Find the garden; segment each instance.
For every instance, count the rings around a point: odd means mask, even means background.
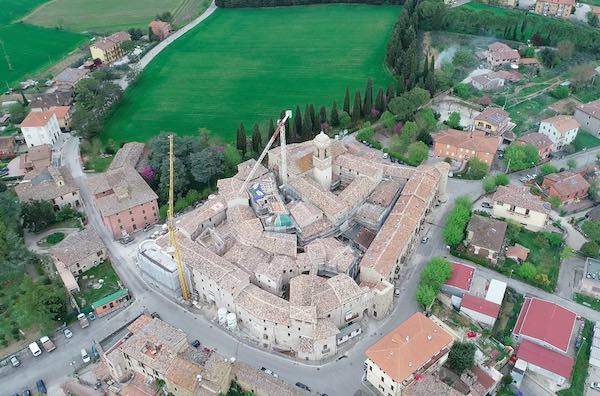
[[[121,289],[119,285],[119,278],[112,266],[110,261],[106,260],[97,266],[78,276],[78,283],[81,290],[77,297],[77,299],[81,306],[88,306],[96,301]]]
[[[331,4],[307,6],[258,9],[219,9],[207,20],[168,47],[146,68],[134,85],[126,91],[119,106],[109,119],[102,136],[104,141],[146,141],[163,131],[173,131],[179,134],[196,134],[201,127],[206,127],[224,141],[233,141],[241,120],[247,125],[275,118],[284,110],[311,103],[318,109],[322,106],[330,107],[335,99],[340,109],[346,88],[362,91],[369,77],[373,79],[375,92],[380,87],[385,87],[393,80],[384,65],[386,47],[392,28],[401,10],[396,6],[344,5]]]

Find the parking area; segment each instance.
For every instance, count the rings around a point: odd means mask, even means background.
[[[593,366],[590,365],[588,371],[588,378],[586,384],[585,391],[585,395],[588,396],[600,396],[600,391],[590,388],[590,384],[593,382],[600,382],[600,368]]]

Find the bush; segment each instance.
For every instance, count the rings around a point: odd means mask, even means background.
[[[455,342],[452,346],[448,356],[448,366],[458,374],[462,374],[466,370],[473,367],[475,364],[475,344],[468,342]]]
[[[387,111],[386,111],[381,115],[380,119],[381,123],[387,128],[390,129],[394,127],[396,123],[395,117],[391,112]]]
[[[552,96],[558,99],[563,99],[569,96],[569,88],[566,86],[559,86],[550,92],[551,96]]]
[[[600,247],[596,242],[592,241],[588,241],[583,244],[581,248],[581,252],[584,256],[593,258],[598,257],[598,256],[600,252]]]
[[[351,124],[351,118],[348,114],[348,113],[342,111],[340,114],[339,119],[341,129],[342,128],[348,128]]]
[[[57,232],[52,234],[51,234],[46,238],[46,242],[49,244],[53,245],[58,243],[62,241],[65,237],[65,234],[61,232]]]
[[[465,237],[465,230],[471,216],[472,201],[468,197],[463,196],[456,199],[454,207],[448,216],[448,218],[443,230],[444,239],[446,243],[453,247],[461,243]]]
[[[442,285],[452,276],[452,267],[447,259],[440,257],[433,257],[426,265],[421,272],[419,284],[416,296],[417,302],[424,307],[430,306],[433,302]]]

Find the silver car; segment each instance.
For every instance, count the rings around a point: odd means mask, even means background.
[[[13,356],[10,357],[10,361],[13,367],[17,367],[20,366],[21,362],[20,361],[17,357],[13,355]]]

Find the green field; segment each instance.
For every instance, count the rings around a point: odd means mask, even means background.
[[[144,141],[163,131],[173,131],[180,134],[193,134],[204,126],[226,141],[232,141],[239,123],[243,121],[248,129],[255,122],[279,116],[281,110],[312,103],[317,111],[322,104],[329,108],[334,99],[341,110],[345,86],[363,91],[368,77],[373,78],[375,89],[380,85],[385,86],[392,79],[383,64],[386,45],[394,22],[400,11],[400,7],[355,5],[320,5],[264,9],[219,9],[203,23],[167,48],[146,68],[135,85],[126,92],[122,102],[107,124],[103,140],[111,138],[118,142],[136,140]]]
[[[128,29],[132,27],[146,28],[151,20],[158,14],[169,11],[175,14],[178,8],[184,4],[194,0],[79,0],[53,0],[38,8],[25,18],[25,22],[37,25],[80,32],[111,32]]]
[[[85,36],[79,34],[34,26],[17,22],[18,19],[36,7],[45,2],[45,0],[3,0],[0,6],[0,41],[4,44],[0,46],[0,84],[4,90],[7,85],[11,86],[20,81],[58,61],[79,45],[85,41]]]

